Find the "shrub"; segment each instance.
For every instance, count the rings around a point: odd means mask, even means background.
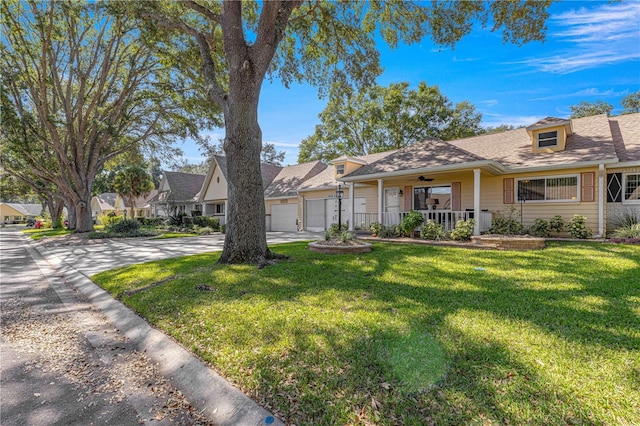
[[[568,226],[568,232],[572,238],[584,239],[592,237],[592,230],[586,227],[586,223],[587,217],[579,215],[574,215],[570,220]]]
[[[332,236],[336,236],[340,234],[341,232],[349,230],[348,229],[348,224],[346,223],[342,223],[340,229],[338,228],[338,224],[336,223],[332,223],[329,227],[329,231]]]
[[[169,218],[169,225],[174,226],[182,226],[183,222],[183,217],[187,216],[187,214],[183,212],[180,212],[175,215],[170,215]]]
[[[497,215],[492,221],[492,226],[489,232],[494,234],[507,235],[518,235],[524,233],[524,228],[520,221],[520,214],[514,206],[506,209],[502,212],[497,213]]]
[[[565,224],[563,218],[559,215],[555,215],[550,219],[549,224],[549,230],[553,232],[558,233],[562,232],[564,230]]]
[[[142,223],[146,226],[160,226],[165,224],[166,220],[165,218],[159,217],[155,217],[151,218],[144,218],[144,223]]]
[[[405,216],[402,220],[400,224],[400,229],[402,230],[403,234],[409,237],[413,237],[416,228],[417,228],[424,223],[424,218],[421,213],[416,211],[412,211]]]
[[[470,219],[466,221],[462,220],[457,221],[456,226],[450,233],[450,239],[457,241],[469,241],[474,231],[475,221],[474,219]]]
[[[353,234],[347,231],[342,231],[339,236],[339,240],[344,243],[353,240]]]
[[[118,234],[131,234],[137,232],[141,226],[140,222],[134,219],[123,219],[108,226],[108,232]]]
[[[435,222],[432,220],[428,220],[423,226],[420,236],[424,239],[431,240],[442,240],[446,238],[446,233],[444,230],[444,226]]]
[[[107,214],[102,216],[101,220],[105,226],[111,226],[120,221],[124,220],[124,216],[114,214],[116,213],[114,212],[110,212]]]
[[[324,240],[326,241],[330,241],[331,239],[331,233],[327,230],[326,232],[325,230],[324,236]]]
[[[389,225],[391,226],[382,227],[378,235],[381,238],[392,238],[399,237],[403,234],[402,233],[398,225]]]
[[[534,222],[530,229],[531,234],[537,237],[548,238],[550,235],[550,226],[549,222],[543,219],[537,218]]]
[[[630,224],[631,225],[622,226],[618,228],[614,231],[612,236],[615,238],[634,238],[632,239],[640,238],[640,223]]]
[[[226,226],[227,225],[224,224],[220,225],[220,232],[224,234],[225,234],[226,230]]]
[[[197,225],[203,227],[211,227],[214,231],[218,231],[220,228],[219,218],[208,216],[194,216],[193,221],[194,225]]]
[[[213,233],[215,231],[210,227],[200,227],[196,225],[194,227],[195,232],[199,235],[209,235]]]
[[[382,228],[383,227],[381,223],[377,222],[373,222],[369,227],[369,231],[373,233],[374,234],[379,234]]]

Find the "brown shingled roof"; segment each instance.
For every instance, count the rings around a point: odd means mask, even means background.
[[[326,169],[328,166],[320,161],[315,161],[291,166],[284,167],[265,191],[265,198],[271,198],[297,196],[297,191],[305,181],[311,178]]]
[[[616,154],[621,162],[632,161],[640,161],[640,113],[633,113],[609,118],[609,123],[610,127]]]

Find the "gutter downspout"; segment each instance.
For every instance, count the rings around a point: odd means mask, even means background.
[[[481,169],[473,169],[474,177],[474,219],[475,217],[474,226],[474,235],[476,236],[480,235],[480,176]]]
[[[605,190],[604,185],[604,164],[599,164],[598,175],[598,229],[599,235],[596,236],[596,238],[603,238],[605,235],[605,225],[604,216],[605,212],[604,205]]]
[[[383,225],[384,225],[383,220],[383,211],[382,213],[383,205],[383,183],[382,179],[377,179],[378,185],[378,222]]]

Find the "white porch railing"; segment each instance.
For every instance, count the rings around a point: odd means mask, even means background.
[[[454,229],[458,220],[466,220],[474,218],[474,211],[421,211],[425,221],[431,220],[444,226],[445,231],[450,231]],[[378,221],[378,213],[354,213],[355,229],[368,229],[371,224]],[[398,225],[404,217],[410,212],[384,212],[382,215],[382,226]],[[480,232],[488,231],[491,227],[492,217],[492,213],[487,211],[480,211],[479,226]]]

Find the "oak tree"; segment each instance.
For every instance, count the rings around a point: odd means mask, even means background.
[[[303,81],[318,86],[323,93],[336,81],[360,87],[372,86],[380,71],[379,56],[376,46],[376,34],[392,47],[401,43],[415,43],[428,34],[439,44],[450,46],[472,31],[474,21],[502,32],[504,40],[518,43],[543,39],[549,1],[499,2],[337,1],[224,1],[187,0],[179,2],[113,2],[114,11],[128,9],[144,20],[143,33],[162,50],[172,54],[167,56],[187,79],[198,69],[206,82],[206,92],[212,104],[223,110],[225,131],[224,148],[227,157],[228,205],[225,244],[220,259],[222,263],[250,262],[267,263],[273,256],[266,243],[264,192],[260,172],[260,159],[262,136],[258,120],[258,104],[264,78],[278,78],[284,85]]]
[[[0,5],[3,37],[0,49],[0,63],[2,72],[3,110],[11,112],[15,118],[15,127],[3,126],[2,141],[5,146],[2,152],[9,172],[17,174],[25,167],[30,169],[35,177],[56,187],[66,201],[71,218],[70,225],[78,232],[92,231],[93,223],[90,207],[91,192],[96,173],[104,163],[130,150],[172,151],[170,144],[178,138],[196,137],[198,129],[206,126],[214,119],[216,111],[198,109],[198,91],[190,97],[188,88],[182,87],[171,72],[139,39],[139,32],[130,17],[106,15],[102,3],[5,0]]]

